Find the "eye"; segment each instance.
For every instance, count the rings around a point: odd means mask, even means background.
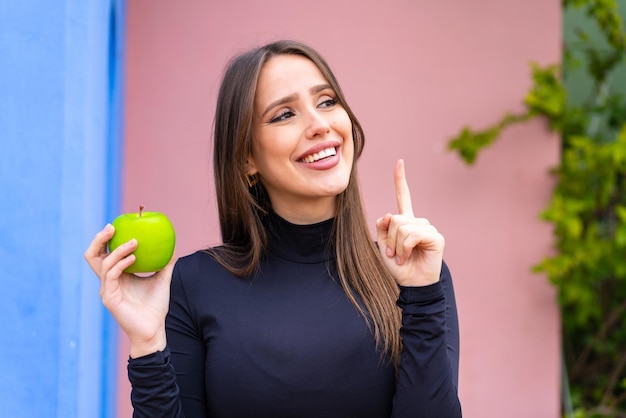
[[[319,102],[318,107],[324,108],[328,108],[332,107],[338,103],[338,99],[333,97],[325,96],[324,95],[321,99],[320,104]]]
[[[284,109],[279,112],[279,114],[270,120],[270,123],[278,122],[286,120],[291,117],[294,116],[294,112],[289,109]]]

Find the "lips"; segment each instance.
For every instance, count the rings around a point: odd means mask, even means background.
[[[308,155],[299,160],[302,162],[312,163],[337,154],[336,147],[329,147]]]

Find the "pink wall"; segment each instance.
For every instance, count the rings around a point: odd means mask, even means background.
[[[318,48],[330,62],[366,132],[368,142],[359,168],[370,220],[395,209],[392,176],[393,161],[405,158],[417,215],[429,218],[447,237],[446,257],[455,278],[461,326],[460,395],[466,417],[559,417],[559,324],[554,292],[542,276],[530,274],[530,266],[550,251],[551,229],[536,218],[551,194],[547,169],[558,160],[558,143],[540,122],[509,130],[498,145],[484,153],[475,167],[467,168],[456,156],[445,151],[446,142],[466,123],[480,128],[508,110],[520,110],[520,100],[529,84],[528,62],[550,63],[559,61],[561,33],[559,0],[491,0],[422,2],[406,1],[319,0],[315,2],[253,1],[212,2],[197,0],[176,2],[128,1],[128,36],[124,210],[135,210],[140,203],[170,215],[177,230],[179,256],[220,241],[210,168],[210,133],[218,80],[227,59],[237,51],[278,38],[296,38]],[[125,366],[127,346],[121,343],[119,416],[130,416]]]

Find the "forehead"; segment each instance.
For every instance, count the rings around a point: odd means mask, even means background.
[[[314,62],[303,56],[282,54],[270,58],[263,66],[260,72],[257,87],[256,98],[263,100],[272,100],[284,95],[288,95],[296,93],[300,90],[328,82],[320,70]]]

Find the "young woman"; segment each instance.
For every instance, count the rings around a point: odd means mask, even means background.
[[[97,234],[84,256],[101,281],[101,298],[130,339],[129,375],[135,417],[361,417],[461,417],[461,408],[457,394],[459,331],[451,276],[443,260],[444,239],[427,220],[414,217],[402,160],[397,162],[394,175],[398,211],[378,218],[376,242],[370,237],[359,191],[356,162],[363,149],[364,136],[359,122],[350,109],[331,70],[319,54],[305,44],[282,40],[237,56],[227,67],[218,97],[214,135],[214,167],[223,245],[181,258],[147,280],[122,273],[134,260],[135,239],[108,254],[105,246],[115,232],[110,224]]]

